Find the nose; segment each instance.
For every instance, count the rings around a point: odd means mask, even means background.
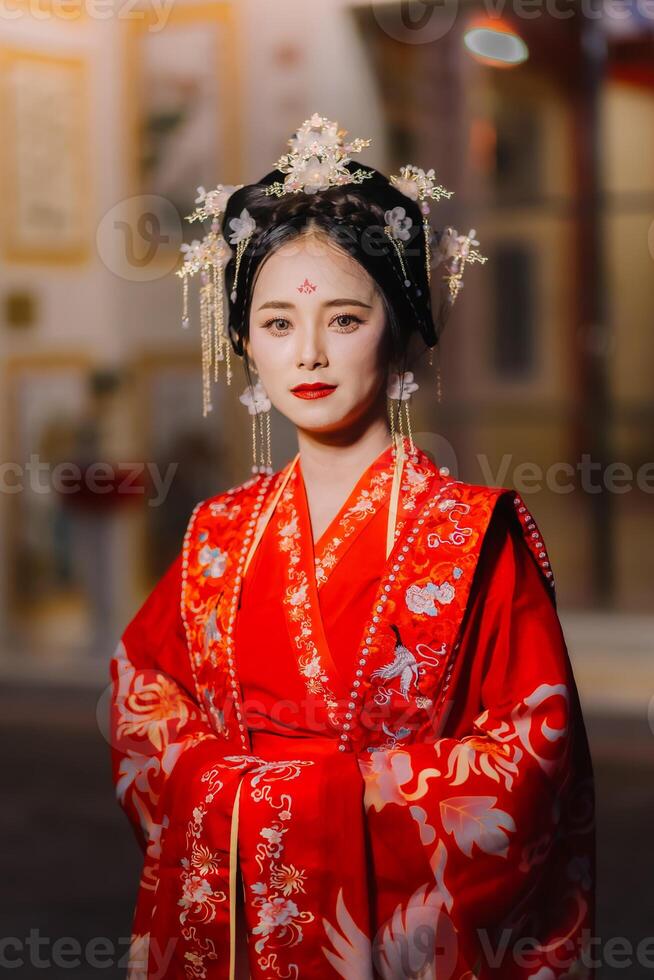
[[[325,366],[328,362],[322,338],[322,333],[317,326],[309,326],[298,330],[298,344],[296,362],[298,368],[312,370],[321,366]]]

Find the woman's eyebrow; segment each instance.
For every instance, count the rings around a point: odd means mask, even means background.
[[[330,300],[323,303],[323,306],[329,307],[343,305],[351,305],[363,307],[368,309],[372,309],[371,305],[360,300],[349,298],[338,298],[336,299]]]
[[[362,307],[368,309],[372,309],[371,305],[360,300],[349,298],[337,298],[321,303],[325,307],[331,307],[345,305],[352,305]],[[271,300],[261,305],[257,310],[268,309],[294,309],[296,305],[291,302],[280,300]]]

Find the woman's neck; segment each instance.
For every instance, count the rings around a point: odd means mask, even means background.
[[[385,420],[380,418],[355,440],[331,441],[298,429],[298,445],[303,475],[306,483],[331,483],[338,485],[349,482],[355,482],[368,466],[387,448],[391,445],[391,435]]]

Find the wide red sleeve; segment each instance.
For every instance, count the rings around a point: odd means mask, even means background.
[[[169,567],[125,629],[110,662],[111,693],[110,704],[110,737],[112,776],[117,798],[131,822],[141,849],[158,843],[165,814],[164,793],[182,753],[208,738],[216,738],[205,712],[195,698],[194,683],[181,612],[181,580],[182,560],[181,553]]]
[[[461,649],[451,688],[444,737],[374,753],[360,762],[374,850],[387,871],[386,881],[401,880],[418,844],[432,871],[442,915],[451,922],[461,955],[480,978],[556,980],[582,955],[584,937],[592,933],[594,913],[594,803],[591,760],[573,672],[551,590],[536,563],[508,497],[500,499],[485,538],[462,627]],[[403,841],[394,873],[388,841]]]

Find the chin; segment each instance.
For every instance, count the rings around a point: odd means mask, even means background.
[[[356,408],[352,406],[348,408],[333,403],[329,406],[325,403],[332,399],[336,399],[336,393],[326,398],[304,402],[292,396],[293,404],[284,412],[293,424],[308,431],[322,432],[336,430],[347,424],[352,415],[356,413]]]

